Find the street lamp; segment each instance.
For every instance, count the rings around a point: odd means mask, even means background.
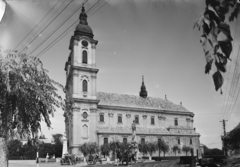
[[[0,0],[0,24],[1,22],[5,12],[6,6],[6,1],[4,0]]]

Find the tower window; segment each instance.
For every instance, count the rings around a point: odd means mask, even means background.
[[[139,124],[139,117],[137,116],[135,116],[135,123],[138,124]]]
[[[155,124],[155,120],[154,117],[151,117],[151,125],[154,125]]]
[[[104,138],[104,144],[108,144],[108,138]]]
[[[190,138],[190,145],[192,145],[192,138]]]
[[[123,143],[127,143],[127,138],[123,138]]]
[[[87,64],[88,63],[87,60],[87,51],[84,50],[82,53],[82,62],[83,64]]]
[[[174,125],[177,126],[178,126],[178,119],[176,117],[174,120]]]
[[[102,114],[100,114],[100,122],[104,122],[104,115]]]
[[[83,92],[87,92],[88,90],[88,85],[86,84],[88,84],[86,80],[83,80],[82,84],[83,88]]]
[[[122,115],[118,115],[118,123],[122,123]]]

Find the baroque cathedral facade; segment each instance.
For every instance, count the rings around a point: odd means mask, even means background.
[[[75,154],[81,154],[78,147],[85,142],[95,142],[99,145],[113,141],[130,142],[132,133],[131,125],[134,119],[136,126],[137,143],[148,141],[153,142],[162,139],[170,145],[170,150],[166,155],[171,156],[176,156],[171,150],[171,148],[177,144],[180,148],[184,145],[193,147],[195,156],[198,152],[200,143],[199,139],[200,135],[193,126],[194,113],[187,110],[182,104],[179,105],[169,101],[166,96],[165,99],[157,98],[148,96],[144,82],[144,77],[142,80],[139,96],[134,95],[98,92],[97,89],[97,74],[99,70],[96,65],[96,48],[98,41],[94,39],[93,32],[87,21],[87,15],[83,6],[79,19],[81,20],[76,27],[74,34],[71,38],[69,47],[70,53],[68,60],[65,65],[66,77],[66,101],[71,101],[71,105],[67,109],[65,113],[65,119],[66,133],[68,142],[69,152]],[[178,151],[177,155],[185,155],[182,151]]]

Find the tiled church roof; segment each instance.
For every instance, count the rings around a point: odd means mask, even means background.
[[[97,95],[97,99],[100,100],[99,105],[119,106],[128,107],[143,108],[156,109],[163,110],[180,111],[185,112],[189,112],[188,110],[181,105],[174,104],[174,103],[166,99],[157,98],[151,97],[143,98],[139,96],[135,95],[121,94],[112,93],[98,92]]]

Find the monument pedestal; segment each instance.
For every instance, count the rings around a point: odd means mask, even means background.
[[[65,156],[63,155],[68,153],[67,144],[67,139],[63,139],[63,147],[62,154],[62,158]]]

